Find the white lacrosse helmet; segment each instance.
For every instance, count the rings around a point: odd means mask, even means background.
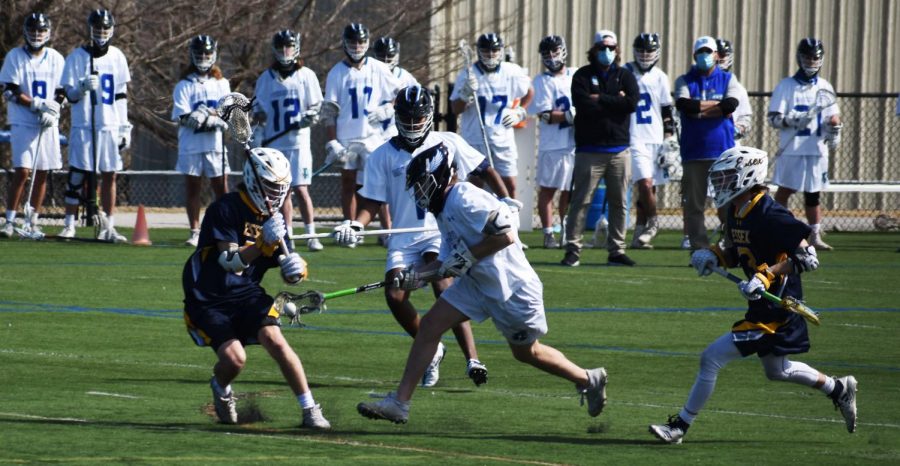
[[[273,210],[278,211],[290,189],[291,179],[291,166],[287,158],[279,150],[263,147],[250,149],[248,161],[244,164],[243,179],[248,194],[255,206],[261,211],[265,213],[269,212],[268,202]]]
[[[763,184],[767,175],[768,163],[768,156],[766,151],[746,146],[738,146],[724,151],[709,169],[709,180],[715,192],[714,202],[717,208],[723,207],[736,197],[757,185]]]

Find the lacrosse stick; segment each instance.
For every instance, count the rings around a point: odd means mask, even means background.
[[[355,233],[356,236],[383,235],[392,234],[430,232],[437,231],[439,230],[437,228],[423,227],[412,227],[408,228],[383,229],[377,230],[363,230]],[[316,233],[314,234],[309,234],[295,235],[291,236],[291,239],[296,240],[303,240],[315,238],[328,238],[333,236],[333,233]]]
[[[304,128],[301,124],[300,119],[292,124],[289,125],[284,129],[278,133],[262,141],[261,146],[266,147],[272,142],[291,132],[294,132]],[[300,115],[302,120],[304,114],[314,111],[317,115],[321,113],[322,103],[320,102],[313,105],[305,112]],[[308,127],[313,125],[309,125]]]
[[[32,215],[34,208],[30,203],[36,176],[36,168],[41,146],[42,138],[44,131],[44,127],[40,128],[36,144],[36,148],[33,154],[33,161],[31,169],[29,186],[24,206],[25,224],[30,224]],[[36,231],[33,224],[30,230],[23,228],[15,228],[15,230],[21,237],[37,241],[44,239],[44,234]]]
[[[800,315],[809,322],[815,325],[820,325],[820,321],[819,314],[795,298],[789,296],[780,298],[764,290],[761,295],[769,301],[778,305],[783,309]],[[718,274],[737,284],[741,283],[742,279],[735,275],[718,266],[714,266],[710,268]]]
[[[367,150],[364,144],[360,142],[351,142],[345,150],[348,154],[346,159],[348,163],[349,160],[359,158],[361,154]],[[322,173],[339,161],[337,159],[329,161],[314,171],[310,178],[312,178]]]
[[[231,93],[221,98],[218,103],[218,109],[220,116],[227,124],[233,139],[244,145],[245,155],[250,159],[250,148],[249,144],[252,140],[253,130],[250,125],[249,115],[251,111],[253,102],[245,96],[239,93]],[[256,182],[260,187],[264,186],[260,178],[255,164],[251,162],[251,168]],[[265,200],[266,207],[270,216],[273,216],[276,212],[267,196],[263,196]],[[283,237],[279,239],[279,244],[283,254],[288,254],[289,250]]]
[[[836,104],[836,95],[831,91],[824,89],[819,89],[816,93],[814,105],[806,113],[807,118],[814,121],[818,115],[824,110]],[[792,142],[802,129],[794,129],[793,132],[784,144],[780,146],[778,150],[775,154],[775,157],[780,156]]]
[[[476,110],[477,118],[481,132],[483,141],[485,148],[485,154],[492,169],[494,166],[491,151],[483,119],[484,117],[477,95],[476,95],[473,102]],[[474,66],[471,59],[471,50],[465,40],[459,40],[458,47],[463,59],[465,68],[467,73],[471,73]]]

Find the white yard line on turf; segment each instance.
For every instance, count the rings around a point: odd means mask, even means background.
[[[131,395],[120,394],[98,391],[87,391],[86,394],[91,395],[100,396],[104,396],[120,398],[133,399],[138,399],[142,397]]]

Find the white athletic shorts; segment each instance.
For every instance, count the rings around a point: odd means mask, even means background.
[[[212,152],[185,154],[179,154],[175,169],[180,173],[191,176],[213,178],[222,177],[222,172],[223,154],[220,152],[210,151]],[[227,157],[225,157],[225,172],[229,172],[229,167]]]
[[[541,187],[557,189],[563,191],[570,191],[572,187],[572,180],[574,165],[575,150],[573,149],[565,149],[539,152],[538,159],[536,180],[538,185]]]
[[[537,280],[528,281],[506,301],[496,301],[486,298],[478,289],[470,275],[455,279],[452,285],[442,293],[440,299],[444,299],[456,309],[474,321],[481,322],[492,317],[495,326],[504,336],[511,345],[529,345],[547,334],[548,328],[544,311],[541,282]]]
[[[424,265],[423,256],[429,252],[439,253],[441,244],[441,235],[437,232],[433,232],[435,233],[424,238],[419,238],[414,243],[408,240],[420,235],[419,233],[392,234],[389,239],[389,246],[385,268],[385,272],[398,268],[420,268]]]
[[[62,168],[62,162],[60,148],[60,140],[58,127],[44,128],[40,143],[40,148],[37,147],[39,134],[42,128],[38,126],[12,125],[10,137],[13,167],[18,168],[36,169],[41,171],[58,169]],[[35,150],[40,150],[35,164]]]
[[[340,141],[345,148],[348,148],[355,142],[361,143],[356,146],[358,156],[346,162],[343,167],[343,170],[356,170],[356,181],[357,185],[362,185],[364,180],[364,171],[365,163],[370,153],[376,148],[368,147],[370,144],[365,143],[370,141],[368,140],[350,142]]]
[[[512,177],[517,176],[518,172],[518,166],[517,168],[518,158],[517,149],[514,147],[498,147],[491,145],[491,157],[493,161],[493,168],[501,177]],[[478,145],[473,144],[472,147],[487,157],[484,144]]]
[[[829,185],[828,176],[828,157],[816,155],[810,156],[802,156],[791,155],[787,156],[781,156],[776,160],[772,180],[773,184],[800,192],[812,193],[824,191]]]
[[[666,184],[668,180],[665,175],[656,162],[657,157],[663,145],[657,144],[636,143],[630,146],[632,170],[632,184],[643,179],[652,179],[654,186]]]
[[[98,128],[97,133],[97,152],[99,172],[115,172],[122,170],[122,161],[117,147],[118,128]],[[93,171],[92,158],[92,136],[90,128],[71,128],[68,149],[69,163],[70,167],[86,171]]]
[[[291,166],[291,172],[292,178],[291,187],[302,186],[307,186],[311,184],[312,176],[312,156],[311,151],[307,148],[296,147],[283,149],[277,148],[289,159]]]

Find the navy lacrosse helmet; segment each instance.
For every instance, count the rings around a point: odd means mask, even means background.
[[[113,36],[115,23],[115,19],[110,11],[103,9],[95,9],[89,15],[88,20],[88,24],[92,41],[99,47],[105,47]]]
[[[189,46],[189,52],[192,64],[202,73],[207,73],[215,63],[217,58],[217,43],[210,35],[198,35],[191,39]]]
[[[634,39],[633,46],[633,52],[635,61],[641,70],[645,72],[651,69],[659,61],[661,44],[659,34],[655,33],[641,33]]]
[[[564,67],[567,54],[567,50],[565,41],[563,37],[558,35],[548,35],[541,40],[539,44],[539,52],[544,66],[550,71],[555,73]]]
[[[718,59],[718,67],[724,71],[730,71],[733,65],[734,57],[734,50],[731,41],[723,38],[716,39]]]
[[[435,214],[439,214],[443,208],[444,202],[444,191],[449,185],[456,172],[455,163],[453,155],[444,144],[440,143],[422,152],[413,158],[407,167],[406,188],[412,192],[416,205],[421,209],[429,211]]]
[[[24,35],[26,43],[32,51],[40,49],[49,42],[51,34],[51,22],[48,17],[41,13],[32,13],[25,18],[24,25]]]
[[[399,52],[400,46],[398,42],[391,37],[381,37],[376,40],[373,46],[374,54],[375,58],[389,65],[392,70],[399,64]]]
[[[398,94],[394,103],[395,121],[398,131],[398,137],[405,147],[411,152],[420,146],[433,128],[434,108],[433,98],[428,89],[416,85],[402,89]]]
[[[824,61],[825,52],[823,43],[818,39],[812,37],[808,37],[801,40],[797,48],[796,58],[799,66],[804,72],[807,77],[811,78],[817,75]]]
[[[354,63],[358,63],[364,58],[369,46],[369,32],[367,28],[360,23],[351,23],[344,28],[342,36],[343,49],[350,60]]]
[[[492,71],[500,65],[503,59],[504,45],[502,38],[497,34],[492,32],[483,34],[477,39],[476,46],[479,60],[486,70]]]
[[[273,53],[278,63],[284,66],[290,66],[294,64],[299,56],[301,48],[301,39],[298,33],[289,29],[278,31],[272,38],[272,47]]]

